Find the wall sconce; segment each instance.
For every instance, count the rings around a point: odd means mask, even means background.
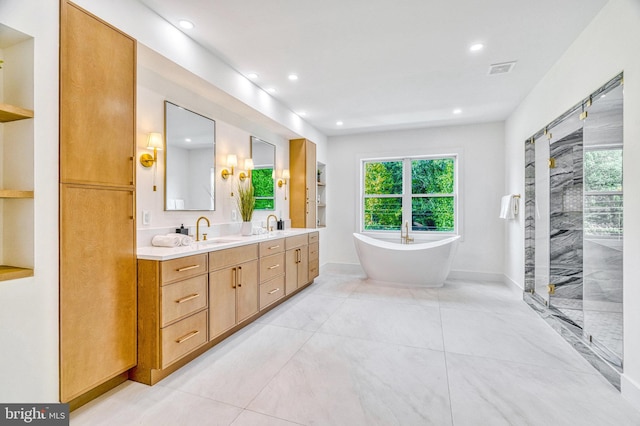
[[[248,173],[241,172],[238,177],[240,181],[244,182],[246,178],[252,179],[251,178],[251,172],[254,168],[254,164],[252,159],[250,158],[244,160],[244,167],[247,172]]]
[[[140,156],[140,162],[143,167],[148,168],[154,165],[156,165],[154,169],[153,184],[153,191],[157,191],[156,181],[157,165],[157,150],[163,150],[163,141],[162,134],[153,132],[148,134],[147,141],[147,149],[153,149],[153,157],[150,153],[145,153]]]
[[[163,144],[162,135],[159,133],[149,133],[147,139],[147,149],[153,149],[153,157],[150,153],[145,153],[140,156],[140,162],[144,168],[148,168],[155,164],[157,160],[157,150],[163,150]]]
[[[229,176],[234,174],[234,169],[237,165],[237,156],[230,153],[227,157],[227,168],[222,169],[221,174],[222,178],[226,180]],[[228,168],[232,169],[230,170],[230,172]]]
[[[285,185],[285,200],[287,200],[287,194],[286,190],[287,180],[290,179],[290,171],[287,169],[283,169],[282,172],[281,179],[278,180],[277,184],[279,188],[281,188]]]

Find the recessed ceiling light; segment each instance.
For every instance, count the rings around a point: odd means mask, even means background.
[[[249,79],[256,79],[258,78],[258,74],[256,73],[251,73],[247,74],[247,76]]]
[[[272,94],[275,93],[276,93],[276,89],[272,87],[266,89],[267,92]]]
[[[344,123],[341,121],[337,121],[336,124],[338,126],[342,126]]]
[[[293,81],[298,80],[298,76],[295,74],[290,74],[288,77],[289,80]]]
[[[476,43],[472,45],[471,45],[469,49],[469,50],[473,52],[482,50],[484,47],[485,46],[481,43]]]
[[[195,25],[191,22],[187,20],[180,20],[179,23],[180,26],[185,29],[193,29]]]
[[[601,97],[602,98],[606,97],[606,94],[602,94]]]
[[[185,142],[191,142],[191,139],[189,138],[185,138]]]
[[[462,110],[460,109],[454,109],[453,112],[453,114],[458,114],[462,113]]]

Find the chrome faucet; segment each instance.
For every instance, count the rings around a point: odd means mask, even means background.
[[[204,219],[207,223],[207,226],[210,227],[210,224],[209,219],[203,216],[202,216],[197,219],[196,228],[196,241],[200,241],[199,236],[200,238],[199,226],[200,220]],[[207,239],[206,235],[208,234],[203,234],[203,240],[205,240]]]
[[[270,214],[267,218],[266,223],[268,233],[269,232],[273,231],[273,228],[269,226],[269,223],[272,216],[277,223],[277,216],[273,215],[275,214]]]
[[[404,226],[406,234],[403,234],[402,228],[401,231],[401,243],[407,244],[414,241],[414,239],[413,238],[409,236],[409,223],[410,222],[406,221]]]

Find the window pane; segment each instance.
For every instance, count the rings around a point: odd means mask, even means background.
[[[586,195],[584,206],[584,229],[586,235],[596,236],[608,236],[621,237],[623,234],[623,196],[618,194],[613,195]]]
[[[365,163],[365,194],[369,195],[386,194],[402,194],[402,177],[403,165],[402,161],[391,161],[387,162],[369,162]]]
[[[275,209],[274,204],[274,199],[272,198],[256,198],[255,202],[255,206],[254,209],[257,210],[273,210]]]
[[[450,158],[442,159],[420,160],[412,160],[412,194],[452,194],[454,190],[454,159]]]
[[[414,197],[412,200],[412,230],[419,231],[454,232],[454,197]]]
[[[366,198],[364,201],[364,230],[400,230],[402,219],[402,198],[398,197],[391,198]]]
[[[622,191],[622,149],[610,149],[605,150],[584,151],[584,173],[585,191]]]

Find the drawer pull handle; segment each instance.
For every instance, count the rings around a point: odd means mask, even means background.
[[[278,264],[268,267],[269,270],[272,270],[277,268],[280,267],[280,264]]]
[[[269,295],[273,294],[279,291],[280,289],[281,288],[277,288],[273,290],[268,292]]]
[[[196,298],[200,296],[200,294],[199,293],[196,293],[189,295],[179,299],[175,300],[175,303],[179,303],[177,304],[183,303]]]
[[[190,339],[200,333],[200,331],[199,330],[195,330],[177,339],[176,342],[177,343],[179,344],[184,342]]]
[[[274,245],[276,246],[272,246],[267,249],[271,250],[276,249],[280,247],[280,245]]]
[[[175,270],[178,272],[182,272],[198,268],[201,266],[198,264],[194,265],[183,267]]]

